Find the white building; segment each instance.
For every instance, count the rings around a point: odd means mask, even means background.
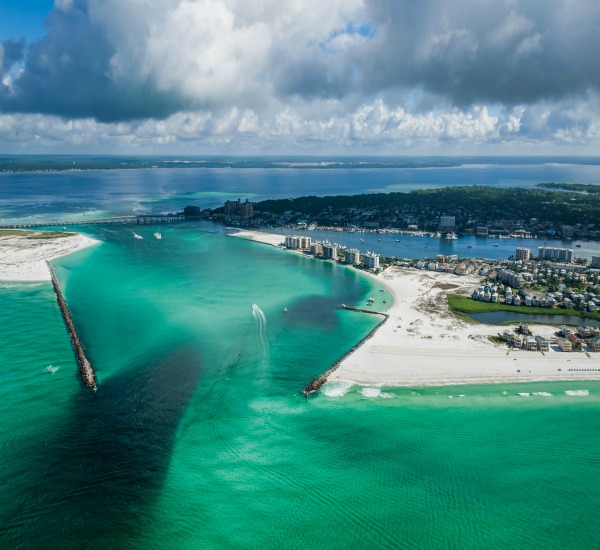
[[[380,259],[380,255],[375,253],[367,252],[364,256],[364,267],[368,269],[379,269],[380,265],[379,261]]]
[[[550,247],[543,246],[538,248],[538,258],[544,260],[556,260],[562,262],[571,262],[573,258],[573,249]]]
[[[311,247],[311,237],[293,235],[295,236],[285,236],[285,244],[286,248],[301,250],[309,250]]]

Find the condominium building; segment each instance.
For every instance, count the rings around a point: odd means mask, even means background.
[[[380,255],[375,253],[367,252],[364,256],[364,267],[368,269],[379,269],[380,265],[379,261],[380,259]]]
[[[360,251],[357,249],[346,249],[344,252],[344,261],[349,264],[355,265],[359,265],[360,263]]]
[[[516,248],[515,256],[516,260],[520,260],[525,262],[530,260],[530,250],[531,249],[518,247],[519,248]]]
[[[326,259],[332,259],[336,260],[337,259],[338,251],[338,245],[336,244],[332,244],[328,242],[324,242],[323,245],[323,257]]]
[[[573,258],[573,249],[550,247],[543,246],[538,248],[538,258],[545,260],[554,260],[562,262],[571,262]]]
[[[286,248],[294,249],[299,250],[309,250],[311,247],[311,238],[306,236],[299,236],[296,235],[292,236],[285,236],[285,244]]]

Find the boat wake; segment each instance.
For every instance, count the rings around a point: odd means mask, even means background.
[[[263,349],[263,358],[266,359],[267,351],[267,347],[265,338],[265,334],[267,323],[266,317],[264,313],[257,305],[258,304],[252,303],[252,315],[255,321],[257,322],[260,342]]]
[[[144,238],[140,235],[134,232],[133,234],[136,239],[142,239]]]
[[[162,236],[160,232],[155,232],[154,234],[155,238],[160,240],[161,238],[162,240]]]
[[[55,367],[51,365],[48,365],[46,368],[46,370],[52,374],[53,374],[61,368],[59,366]]]

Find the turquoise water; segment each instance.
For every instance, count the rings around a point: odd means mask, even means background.
[[[135,239],[131,228],[112,226],[83,229],[102,244],[53,262],[82,341],[98,375],[98,396],[82,388],[66,331],[50,283],[0,283],[1,340],[0,351],[0,548],[474,548],[595,548],[600,535],[596,514],[600,504],[600,382],[561,382],[437,388],[364,388],[336,382],[306,401],[300,390],[375,326],[376,318],[338,309],[341,303],[362,305],[379,287],[355,271],[224,235],[216,224],[192,223],[134,229],[145,238]],[[487,177],[497,182],[542,174],[549,181],[562,181],[565,166],[486,167],[482,176],[476,167],[402,171],[221,170],[217,171],[119,171],[47,174],[29,173],[0,175],[0,216],[51,219],[63,214],[76,217],[93,209],[112,215],[142,209],[158,211],[198,199],[200,206],[213,206],[242,191],[249,196],[294,196],[294,189],[347,192],[386,188],[414,178],[429,186]]]
[[[5,547],[77,548],[82,546],[124,548],[338,548],[342,547],[465,548],[594,548],[600,534],[596,517],[600,496],[598,439],[600,382],[554,383],[450,388],[365,390],[337,383],[306,402],[300,389],[374,326],[374,318],[336,309],[340,303],[361,304],[377,287],[354,271],[221,234],[214,225],[192,224],[162,228],[162,240],[152,238],[153,227],[140,228],[141,241],[127,228],[96,229],[101,245],[53,262],[82,339],[99,377],[98,397],[83,389],[50,284],[4,284],[0,289],[0,302],[4,316],[0,382],[2,425],[0,537]],[[519,397],[517,393],[550,392],[553,397]],[[566,390],[588,389],[589,395],[568,396]]]

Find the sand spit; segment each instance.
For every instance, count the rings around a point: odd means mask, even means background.
[[[4,234],[0,230],[0,281],[51,281],[51,276],[46,261],[75,252],[99,243],[100,242],[80,234],[64,237],[41,239],[34,239],[28,238],[29,232],[25,232],[21,235],[13,234]]]

